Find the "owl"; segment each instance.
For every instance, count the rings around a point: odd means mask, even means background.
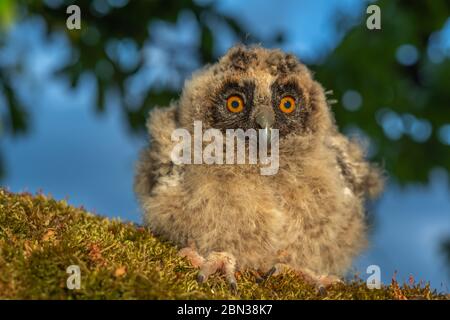
[[[322,86],[314,80],[312,73],[295,56],[276,49],[240,45],[232,48],[216,63],[197,71],[185,83],[179,99],[165,108],[155,108],[150,112],[147,125],[151,142],[142,151],[136,167],[135,192],[143,210],[144,222],[154,234],[177,245],[180,253],[199,269],[198,282],[204,282],[212,273],[221,272],[233,289],[237,288],[235,272],[241,270],[256,270],[262,278],[290,270],[297,272],[320,289],[340,280],[350,266],[353,258],[365,247],[367,230],[364,208],[365,201],[378,195],[383,187],[383,176],[379,167],[366,161],[363,148],[360,143],[349,139],[339,132]],[[262,175],[258,169],[261,164],[176,164],[173,160],[173,131],[182,128],[193,134],[195,121],[201,121],[204,129],[214,128],[223,132],[230,129],[278,130],[278,167],[276,174]]]

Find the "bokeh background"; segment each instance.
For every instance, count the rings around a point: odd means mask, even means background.
[[[192,71],[206,63],[214,61],[235,43],[258,43],[268,47],[278,47],[294,53],[315,72],[316,77],[326,88],[334,91],[334,110],[340,129],[348,135],[357,137],[367,144],[369,158],[382,164],[389,174],[387,189],[381,198],[368,206],[371,228],[371,247],[355,261],[353,272],[366,279],[366,267],[373,264],[381,266],[383,283],[388,283],[395,273],[398,281],[407,281],[411,275],[418,281],[429,281],[437,291],[450,292],[450,198],[449,178],[450,162],[450,3],[444,0],[424,1],[298,0],[144,1],[110,0],[76,1],[81,10],[81,30],[68,30],[66,8],[75,1],[55,0],[36,1],[0,0],[0,184],[12,191],[44,192],[99,214],[139,222],[140,212],[132,191],[133,167],[140,148],[146,143],[145,118],[149,110],[156,105],[164,106],[177,97],[184,80]],[[381,8],[381,30],[366,29],[367,8],[372,2]]]

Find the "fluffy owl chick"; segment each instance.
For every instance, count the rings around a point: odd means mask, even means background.
[[[137,167],[135,190],[144,212],[144,220],[153,233],[183,248],[180,253],[200,268],[199,280],[204,281],[211,274],[217,271],[223,272],[232,286],[236,285],[234,271],[250,268],[270,273],[293,269],[320,286],[336,281],[349,267],[353,258],[366,244],[366,229],[364,211],[364,198],[376,196],[382,190],[382,180],[378,169],[365,161],[362,148],[338,132],[321,85],[314,80],[309,70],[292,55],[259,47],[238,46],[231,49],[218,62],[195,73],[185,84],[179,100],[167,108],[158,108],[151,112],[147,123],[150,139],[149,146],[142,151]],[[273,175],[261,175],[257,165],[184,164],[176,166],[170,158],[175,143],[170,139],[174,128],[184,128],[193,134],[193,121],[202,121],[204,130],[215,127],[223,132],[228,129],[279,129],[279,171]]]

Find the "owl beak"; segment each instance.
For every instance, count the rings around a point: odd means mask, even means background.
[[[267,145],[271,143],[271,130],[275,119],[272,110],[260,110],[262,111],[258,113],[256,117],[256,121],[260,128],[260,137],[265,140],[266,144]]]

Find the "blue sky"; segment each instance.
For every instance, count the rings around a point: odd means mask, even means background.
[[[303,60],[315,60],[330,52],[337,44],[342,34],[336,30],[333,24],[337,16],[336,12],[345,12],[352,18],[358,17],[363,11],[365,1],[357,0],[343,0],[339,1],[321,0],[310,1],[298,0],[286,0],[274,2],[253,0],[244,1],[234,0],[223,0],[216,4],[218,10],[231,17],[237,17],[249,33],[263,39],[271,38],[275,32],[283,32],[286,38],[286,44],[283,49],[294,52]]]
[[[107,112],[100,114],[93,112],[96,85],[93,77],[87,74],[83,76],[79,87],[72,91],[66,79],[53,77],[50,72],[68,58],[67,42],[62,34],[50,39],[44,38],[45,22],[37,17],[14,28],[9,35],[15,39],[5,48],[0,49],[0,64],[12,64],[15,59],[22,58],[26,61],[24,71],[14,79],[15,87],[33,117],[29,134],[17,137],[4,136],[0,141],[0,146],[4,156],[7,176],[2,183],[14,191],[34,191],[42,190],[58,199],[67,198],[71,204],[81,205],[94,212],[127,220],[140,221],[140,212],[132,191],[133,167],[139,150],[146,142],[144,136],[130,135],[114,96],[109,97]],[[389,282],[395,270],[399,270],[398,279],[406,280],[411,273],[417,279],[430,280],[434,288],[448,292],[449,278],[439,246],[444,236],[450,235],[450,191],[445,172],[436,171],[432,175],[428,186],[411,185],[403,189],[391,184],[384,195],[374,206],[375,222],[370,249],[355,262],[355,269],[365,278],[365,269],[370,263],[381,266],[383,282]],[[245,3],[235,0],[226,0],[218,3],[218,9],[229,15],[239,15],[251,32],[264,38],[270,36],[273,30],[286,30],[288,40],[285,48],[307,59],[313,59],[329,52],[337,44],[335,40],[339,36],[335,33],[330,16],[336,9],[347,10],[356,16],[361,9],[361,2],[356,0],[336,1],[281,1],[277,11],[269,1],[250,0]],[[161,23],[149,28],[150,40],[146,51],[150,58],[159,53],[161,59],[157,63],[163,61],[163,54],[151,41],[158,38],[158,28],[166,30],[166,36],[172,34],[179,35],[173,41],[196,41],[189,30],[195,30],[195,22],[190,21],[189,14],[180,15],[178,27]],[[130,90],[143,91],[146,86],[137,87],[138,80],[147,79],[149,86],[159,76],[147,74],[156,62],[148,60],[147,67],[138,78],[130,82]],[[233,42],[232,36],[221,30],[223,36],[216,49],[218,54],[226,50]],[[0,93],[0,112],[3,107]]]

